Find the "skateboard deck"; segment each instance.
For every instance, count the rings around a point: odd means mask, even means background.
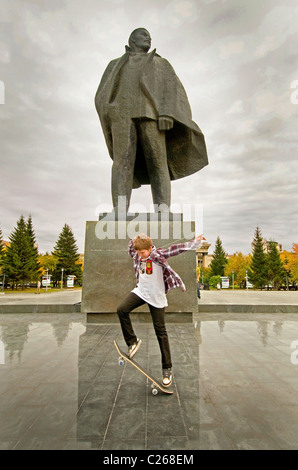
[[[168,389],[164,387],[147,371],[142,367],[135,361],[134,360],[129,358],[127,354],[122,351],[121,350],[118,345],[116,341],[114,339],[114,344],[119,355],[119,357],[118,364],[122,366],[123,364],[124,366],[124,360],[132,365],[151,381],[152,394],[156,396],[159,390],[166,394],[173,394],[173,391]]]

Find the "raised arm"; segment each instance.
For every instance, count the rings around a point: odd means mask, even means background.
[[[161,249],[159,250],[164,257],[164,258],[168,258],[174,256],[176,256],[186,251],[190,251],[190,250],[198,248],[202,243],[202,240],[205,240],[205,237],[202,235],[200,235],[193,240],[189,242],[182,243],[171,245],[169,248],[165,249]]]

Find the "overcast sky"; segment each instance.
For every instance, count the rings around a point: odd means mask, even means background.
[[[249,253],[256,226],[260,226],[264,237],[278,241],[286,249],[290,250],[293,242],[298,242],[297,191],[298,4],[295,0],[165,0],[0,0],[0,80],[5,84],[5,104],[0,104],[0,226],[7,241],[21,213],[27,218],[31,213],[40,251],[51,251],[65,222],[72,227],[80,252],[84,251],[85,220],[98,220],[98,212],[105,205],[111,208],[111,162],[94,105],[94,96],[102,75],[109,61],[122,55],[130,33],[136,27],[145,27],[151,34],[153,48],[171,63],[185,88],[192,109],[193,119],[204,132],[210,164],[192,176],[172,182],[172,203],[177,207],[192,204],[202,208],[203,218],[198,225],[198,231],[202,229],[213,250],[216,237],[220,236],[225,250],[230,254],[236,251]],[[133,191],[132,204],[139,202],[149,211],[152,200],[149,185]]]

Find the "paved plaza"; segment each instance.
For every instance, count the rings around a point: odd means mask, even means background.
[[[239,313],[203,312],[195,313],[191,322],[168,324],[168,331],[172,351],[174,379],[173,395],[153,395],[146,379],[128,364],[123,367],[118,366],[118,356],[113,344],[114,338],[124,347],[120,326],[115,322],[90,323],[87,316],[78,312],[68,313],[0,313],[0,449],[25,449],[100,450],[129,449],[165,450],[284,449],[298,449],[298,306],[297,312]],[[199,302],[207,304],[248,303],[242,294],[250,296],[250,303],[279,305],[298,305],[298,292],[243,292],[239,293],[206,291]],[[134,327],[143,344],[137,354],[137,361],[159,378],[161,373],[159,349],[151,323],[137,322]],[[15,303],[30,305],[44,297],[44,303],[54,302],[71,305],[80,301],[80,291],[22,298],[14,299]],[[0,298],[0,305],[13,305],[8,293]]]
[[[232,304],[269,305],[279,304],[298,305],[298,291],[266,291],[244,290],[229,290],[222,289],[220,290],[201,290],[201,298],[198,305],[223,304],[221,305]],[[0,295],[0,305],[11,305],[15,304],[19,305],[38,304],[74,304],[81,301],[81,290],[74,289],[57,291],[47,291],[43,288],[40,295],[33,293],[24,293],[20,291],[13,293],[8,290],[5,295]]]

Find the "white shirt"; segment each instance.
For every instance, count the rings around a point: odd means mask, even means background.
[[[149,304],[157,308],[162,308],[167,306],[168,304],[165,292],[165,286],[163,278],[163,268],[150,260],[146,259],[141,261],[141,266],[139,276],[139,280],[138,285],[134,288],[132,292],[139,296],[143,300]]]

